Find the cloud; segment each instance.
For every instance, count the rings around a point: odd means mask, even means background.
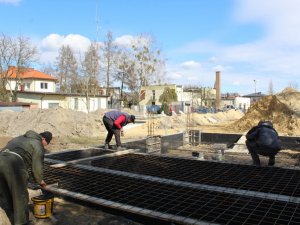
[[[128,48],[130,48],[133,46],[131,45],[136,45],[137,47],[148,46],[152,41],[152,37],[147,35],[141,36],[123,35],[124,36],[117,37],[114,42],[118,45],[121,46]]]
[[[300,43],[300,33],[299,29],[294,28],[299,27],[300,23],[300,14],[299,16],[300,5],[298,1],[292,0],[287,0],[283,1],[279,0],[267,0],[263,1],[257,0],[237,0],[234,16],[237,22],[245,24],[250,23],[257,23],[265,29],[267,38],[274,41],[279,41],[287,45],[291,44],[295,46],[296,42],[298,46]]]
[[[62,46],[64,41],[64,37],[60,35],[56,34],[50,34],[41,41],[41,43],[40,48],[45,51],[56,51]]]
[[[83,52],[87,50],[91,43],[91,41],[87,38],[83,36],[76,34],[70,34],[65,37],[64,36],[63,43],[61,44],[65,45],[69,45],[74,51]]]
[[[129,47],[131,47],[133,42],[134,42],[135,37],[134,37],[130,35],[124,35],[115,39],[115,43],[120,46]]]
[[[208,59],[208,60],[213,63],[217,62],[218,60],[218,58],[214,56],[213,56]]]
[[[192,69],[196,69],[201,67],[201,64],[197,62],[193,61],[187,61],[182,63],[180,65],[178,65],[184,69],[188,69],[186,70]]]
[[[174,80],[178,80],[182,79],[182,75],[179,73],[175,72],[171,72],[167,75],[169,76],[168,79]]]
[[[69,45],[75,54],[82,54],[87,50],[91,43],[90,39],[81,35],[77,34],[59,35],[61,34],[50,34],[44,38],[40,41],[37,41],[41,54],[40,59],[41,63],[53,63],[58,55],[60,48],[64,45]],[[140,46],[148,45],[151,40],[151,38],[147,36],[142,36],[122,35],[124,36],[117,37],[114,41],[117,45],[122,46],[128,48],[132,47],[132,43],[133,44]],[[99,46],[103,44],[103,42],[99,42]]]
[[[6,4],[19,5],[22,0],[0,0],[0,4],[3,4],[1,3]]]
[[[70,34],[65,36],[57,34],[50,34],[44,38],[40,41],[39,50],[41,53],[40,59],[41,63],[53,63],[58,55],[59,54],[59,50],[63,45],[65,46],[67,45],[71,47],[71,48],[74,52],[74,54],[82,54],[87,50],[91,43],[91,41],[87,38],[81,35],[75,34]]]
[[[40,46],[42,50],[49,51],[56,51],[60,49],[63,45],[65,46],[67,45],[71,47],[75,52],[77,51],[81,52],[82,51],[86,51],[89,46],[90,46],[91,42],[89,39],[83,36],[76,34],[70,34],[66,36],[64,36],[57,34],[50,34],[41,41],[41,45]]]
[[[233,85],[238,86],[242,85],[241,84],[240,81],[235,81],[234,80]]]

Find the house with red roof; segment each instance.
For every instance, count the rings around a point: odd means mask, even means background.
[[[73,93],[62,93],[56,90],[56,86],[58,79],[52,76],[34,69],[32,68],[24,68],[18,71],[18,67],[10,66],[5,74],[1,74],[0,77],[6,79],[7,81],[6,87],[7,91],[15,91],[16,85],[18,85],[17,92],[17,102],[0,102],[0,110],[9,109],[16,111],[21,111],[25,109],[37,108],[46,109],[59,107],[78,111],[89,112],[95,111],[99,109],[106,109],[112,100],[112,96],[102,94],[89,96],[88,99],[85,94]]]
[[[15,90],[16,84],[21,82],[21,84],[18,88],[19,91],[34,92],[49,92],[51,93],[56,92],[56,84],[58,81],[58,79],[52,76],[34,69],[32,68],[27,68],[23,69],[20,71],[18,71],[18,68],[14,66],[10,66],[8,69],[7,73],[5,75],[8,81],[6,87],[7,90]]]

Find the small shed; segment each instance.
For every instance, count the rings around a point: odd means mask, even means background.
[[[38,108],[38,104],[34,103],[17,102],[0,102],[0,111],[7,110],[11,110],[16,112],[20,112],[22,111],[31,109]]]

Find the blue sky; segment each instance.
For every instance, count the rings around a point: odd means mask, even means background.
[[[300,2],[295,0],[133,0],[19,0],[0,0],[0,32],[9,36],[25,36],[30,38],[39,50],[41,64],[53,63],[58,54],[58,49],[64,44],[68,44],[77,51],[84,51],[92,40],[103,41],[107,31],[111,31],[116,40],[123,41],[143,33],[154,35],[157,44],[162,50],[167,62],[167,83],[213,87],[216,70],[221,71],[222,93],[231,92],[238,92],[242,94],[252,93],[256,90],[267,94],[271,81],[275,92],[279,92],[289,85],[300,88]],[[99,25],[97,30],[97,20]]]

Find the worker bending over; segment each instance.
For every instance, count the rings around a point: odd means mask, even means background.
[[[116,146],[117,146],[117,150],[122,150],[121,141],[120,135],[124,136],[123,129],[124,125],[125,126],[129,123],[134,123],[135,121],[135,116],[133,115],[129,115],[128,113],[119,111],[112,111],[105,113],[103,117],[103,122],[105,126],[108,133],[105,140],[105,149],[107,149],[111,148],[110,145],[109,145],[113,135],[115,136]]]
[[[12,224],[19,225],[30,224],[29,219],[29,215],[28,204],[29,196],[27,188],[29,176],[28,169],[31,169],[34,179],[42,188],[46,187],[46,184],[43,180],[43,168],[45,148],[43,147],[49,144],[52,138],[52,133],[48,131],[39,134],[34,131],[30,130],[23,135],[14,138],[10,141],[7,144],[0,152],[0,205],[6,212]]]

